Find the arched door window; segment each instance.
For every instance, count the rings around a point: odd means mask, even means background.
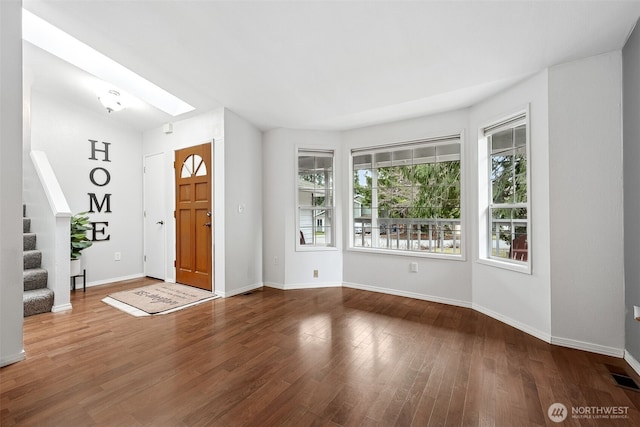
[[[181,171],[181,178],[188,178],[192,176],[206,176],[207,174],[206,164],[204,162],[201,156],[196,154],[194,155],[189,155],[183,163]]]

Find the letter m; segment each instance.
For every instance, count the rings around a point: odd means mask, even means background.
[[[110,198],[111,194],[105,194],[102,200],[103,201],[99,203],[95,193],[88,193],[90,200],[90,206],[89,213],[95,213],[94,207],[97,208],[97,212],[101,212],[106,203],[106,208],[105,213],[111,213],[110,204]]]

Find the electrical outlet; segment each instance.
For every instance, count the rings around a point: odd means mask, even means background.
[[[121,259],[121,253],[119,252],[115,252],[114,255],[114,260],[116,261],[120,261]]]
[[[417,262],[411,262],[410,265],[410,272],[417,273],[418,271],[418,266]]]
[[[319,276],[317,268],[316,270],[313,270],[313,276],[314,278],[318,278]]]

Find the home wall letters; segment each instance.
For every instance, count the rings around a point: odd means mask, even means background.
[[[102,213],[104,208],[104,213],[111,213],[111,193],[105,193],[100,202],[95,192],[91,193],[87,193],[89,197],[89,213]],[[92,169],[89,174],[89,178],[92,184],[98,187],[105,187],[111,182],[111,176],[109,172],[106,168],[98,166]],[[91,240],[95,242],[100,241],[106,241],[110,240],[110,234],[107,234],[108,221],[98,221],[89,223],[93,226],[91,232],[92,236]],[[102,153],[102,162],[112,162],[109,158],[109,147],[112,143],[102,142],[103,148],[101,149],[96,147],[98,141],[89,139],[91,146],[91,156],[89,160],[99,161],[95,154]]]

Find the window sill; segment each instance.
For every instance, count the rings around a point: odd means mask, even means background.
[[[500,260],[491,258],[481,258],[476,261],[480,264],[512,271],[524,274],[532,275],[531,267],[531,263],[504,261]]]
[[[337,251],[338,249],[337,247],[333,246],[319,246],[307,245],[303,246],[298,244],[297,246],[296,244],[296,252],[312,252],[333,251]]]
[[[420,258],[428,258],[455,261],[465,261],[466,257],[462,254],[453,254],[425,253],[409,251],[378,249],[368,248],[350,247],[346,250],[353,252],[376,254],[380,254],[398,256]]]

